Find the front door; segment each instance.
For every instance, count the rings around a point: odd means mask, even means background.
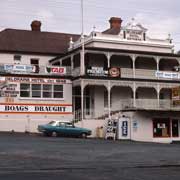
[[[179,135],[179,129],[178,120],[172,120],[172,137],[178,137]]]

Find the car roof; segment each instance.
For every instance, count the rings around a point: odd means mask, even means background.
[[[68,120],[64,121],[66,120],[62,121],[64,120],[52,120],[52,121],[65,123],[73,123],[70,121],[66,121]]]

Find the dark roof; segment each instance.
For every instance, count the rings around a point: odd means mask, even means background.
[[[6,29],[0,32],[0,51],[6,52],[27,53],[34,53],[47,54],[58,55],[66,53],[69,45],[70,38],[72,37],[72,40],[75,41],[81,36],[79,35],[63,33],[47,32],[43,32],[24,30],[10,29]]]
[[[101,33],[107,34],[116,35],[118,35],[120,33],[120,29],[118,28],[110,28],[106,30]]]

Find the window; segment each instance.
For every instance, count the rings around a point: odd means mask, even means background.
[[[43,84],[43,98],[52,98],[52,85],[49,85]]]
[[[20,86],[20,97],[38,98],[63,98],[63,85],[59,85],[45,84],[29,84],[21,83]]]
[[[55,98],[63,98],[63,86],[61,85],[54,85],[54,89],[53,96]]]
[[[30,84],[20,84],[20,97],[30,97]]]
[[[168,119],[156,119],[154,120],[153,121],[153,136],[156,137],[170,137],[170,120]]]
[[[39,65],[39,59],[30,59],[31,66],[32,65]]]
[[[39,98],[41,97],[41,84],[32,84],[32,97]]]
[[[30,59],[30,64],[34,66],[35,66],[35,73],[39,73],[39,59]]]
[[[21,55],[14,55],[14,62],[15,64],[19,64],[21,60]]]

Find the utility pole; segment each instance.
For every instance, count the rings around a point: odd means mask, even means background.
[[[81,63],[80,62],[81,66],[81,75],[85,74],[84,73],[84,64],[85,66],[84,59],[84,48],[85,50],[84,45],[84,9],[83,0],[81,0],[81,24],[82,30],[81,34],[82,46]],[[84,92],[83,82],[81,84],[81,119],[82,125],[83,127],[83,123],[84,109],[84,99],[83,94],[84,94],[83,90]],[[84,80],[80,80],[82,81]]]

